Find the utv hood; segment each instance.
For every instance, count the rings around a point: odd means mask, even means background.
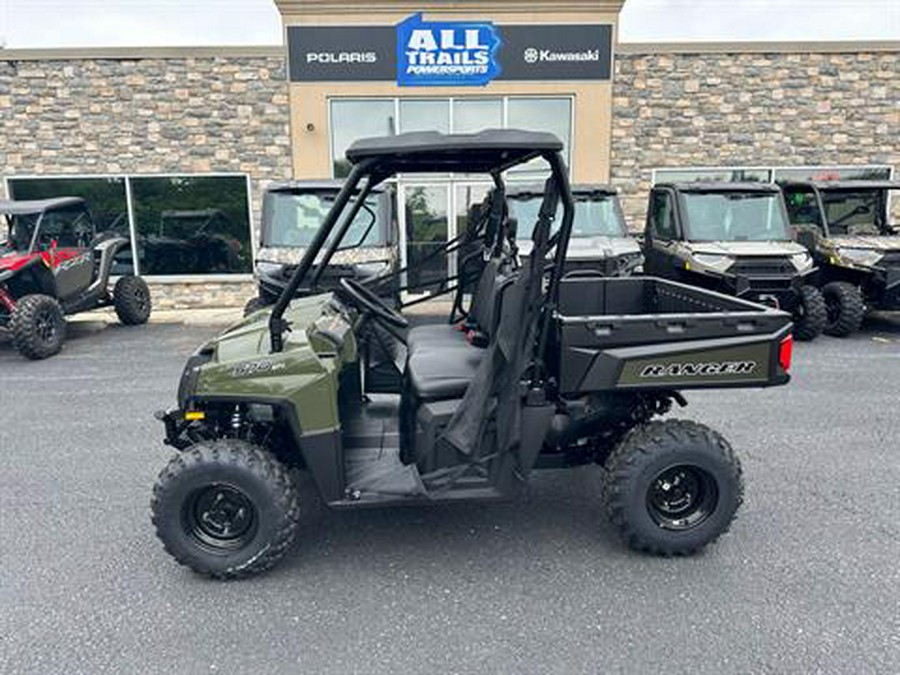
[[[691,252],[697,254],[726,255],[736,257],[769,257],[790,256],[806,252],[805,248],[796,242],[788,241],[730,241],[698,242],[687,242]]]
[[[882,252],[900,252],[900,235],[889,236],[861,235],[844,235],[844,236],[831,237],[830,241],[838,248],[845,248],[874,250]]]
[[[270,354],[269,310],[264,310],[255,313],[227,329],[204,346],[204,350],[214,350],[214,360],[221,362],[239,361]],[[283,317],[291,323],[291,330],[285,334],[284,350],[287,351],[308,345],[307,329],[321,316],[324,308],[332,299],[331,293],[293,300]]]

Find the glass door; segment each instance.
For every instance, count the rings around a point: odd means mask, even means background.
[[[439,288],[439,282],[446,277],[449,267],[448,254],[436,252],[450,239],[450,183],[423,184],[403,184],[398,191],[401,199],[400,214],[403,220],[401,227],[403,265],[410,268],[403,283],[411,288],[409,293],[415,295],[433,291]]]

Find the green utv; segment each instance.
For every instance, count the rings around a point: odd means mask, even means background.
[[[215,578],[236,578],[263,572],[282,558],[297,537],[300,514],[295,470],[307,471],[323,502],[336,509],[513,498],[535,470],[601,463],[606,472],[601,486],[607,514],[631,548],[664,555],[690,554],[726,532],[743,498],[742,467],[727,440],[698,422],[660,419],[687,389],[772,386],[788,383],[792,341],[787,313],[716,293],[650,277],[619,278],[588,275],[563,279],[564,262],[572,233],[575,205],[561,153],[562,143],[551,134],[499,129],[468,135],[414,133],[356,141],[346,153],[353,170],[271,312],[259,311],[201,347],[187,362],[178,388],[178,407],[156,415],[165,425],[165,442],[179,452],[160,473],[152,494],[152,520],[166,549],[180,563]],[[484,266],[462,321],[410,326],[408,320],[361,283],[345,277],[336,291],[293,299],[300,286],[314,288],[372,189],[397,173],[488,173],[495,185],[489,208],[474,210]],[[508,169],[540,157],[552,167],[532,235],[533,254],[521,266],[511,248],[503,178]],[[393,349],[377,351],[372,346],[386,341]],[[561,202],[562,223],[553,225]],[[386,362],[371,355],[393,353]]]
[[[900,310],[900,227],[891,223],[888,196],[893,191],[900,191],[900,182],[882,181],[812,181],[783,183],[782,187],[791,223],[798,241],[810,251],[819,269],[818,280],[824,296],[827,311],[826,334],[843,337],[858,330],[868,310]]]
[[[645,269],[647,273],[766,304],[791,313],[794,321],[794,336],[799,340],[812,340],[822,332],[826,322],[826,306],[822,294],[813,283],[816,271],[812,258],[804,247],[792,241],[786,211],[779,189],[775,185],[749,182],[687,182],[656,184],[650,193],[644,240]]]

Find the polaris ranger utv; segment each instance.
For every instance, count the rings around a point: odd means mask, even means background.
[[[63,197],[36,201],[0,201],[0,327],[8,328],[15,348],[29,359],[42,359],[60,352],[65,338],[65,316],[113,305],[121,322],[128,325],[142,324],[148,320],[151,310],[150,294],[145,281],[135,276],[121,276],[113,288],[109,288],[110,271],[116,254],[129,244],[123,237],[97,235],[86,203],[81,198]]]
[[[737,296],[785,310],[793,315],[795,337],[800,340],[812,340],[822,332],[826,321],[825,302],[820,291],[812,282],[816,271],[811,257],[805,248],[791,240],[786,211],[778,188],[774,185],[748,182],[718,183],[689,182],[655,185],[650,194],[644,240],[645,269],[647,273]]]
[[[567,468],[597,461],[607,469],[602,486],[607,514],[631,548],[664,555],[691,554],[726,532],[743,498],[741,465],[727,441],[715,431],[692,421],[654,419],[684,400],[680,390],[725,387],[764,387],[788,383],[792,341],[789,314],[739,299],[654,278],[562,277],[576,212],[558,137],[545,133],[499,130],[469,135],[414,133],[356,141],[346,152],[353,170],[271,312],[258,312],[198,349],[187,361],[179,386],[177,407],[156,415],[165,425],[165,442],[179,452],[160,473],[152,498],[152,521],[167,551],[180,563],[216,579],[249,576],[270,568],[286,553],[298,534],[298,485],[287,473],[292,467],[308,471],[323,501],[334,509],[510,498],[518,494],[535,468]],[[486,261],[470,310],[488,337],[484,347],[473,344],[447,323],[409,327],[407,319],[354,279],[343,277],[337,290],[295,299],[302,285],[312,290],[374,187],[398,173],[456,172],[489,174],[502,198],[506,170],[539,157],[552,168],[533,232],[533,253],[522,267],[499,242],[509,224],[499,199],[484,238]],[[366,354],[373,327],[391,333],[403,350],[394,391],[371,392]],[[563,218],[553,233],[559,203]]]
[[[858,330],[868,310],[900,310],[900,228],[889,221],[888,198],[891,191],[900,191],[900,182],[882,181],[813,181],[784,183],[782,187],[790,220],[797,240],[809,250],[819,268],[818,280],[824,296],[827,311],[826,334],[845,337]]]
[[[637,240],[630,236],[615,188],[604,185],[573,185],[572,192],[575,203],[575,217],[566,262],[566,273],[594,273],[606,276],[625,276],[642,273],[643,255]],[[506,193],[511,218],[515,224],[532,224],[536,222],[543,195],[543,188],[538,186],[511,186]],[[529,255],[532,249],[530,237],[526,234],[517,244],[520,255]]]
[[[263,199],[259,249],[256,256],[255,273],[258,283],[258,295],[248,301],[244,312],[246,316],[264,307],[273,305],[289,281],[299,259],[314,237],[340,190],[343,183],[335,180],[298,180],[274,183],[266,189]],[[399,259],[397,248],[398,240],[393,209],[392,191],[381,187],[374,190],[361,210],[344,246],[335,255],[322,281],[322,289],[337,289],[341,277],[348,276],[362,282],[396,271]],[[399,289],[396,284],[379,289],[379,294],[399,299]]]

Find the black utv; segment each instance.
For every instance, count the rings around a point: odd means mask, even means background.
[[[794,320],[794,335],[801,340],[812,340],[822,332],[826,321],[825,301],[813,282],[816,269],[812,258],[805,248],[792,240],[781,192],[774,185],[748,182],[687,182],[657,184],[650,193],[644,240],[645,271],[650,274],[756,301],[791,312]]]
[[[13,343],[20,353],[30,359],[43,359],[59,352],[65,339],[65,316],[112,305],[123,324],[145,324],[151,312],[150,294],[145,282],[137,276],[121,276],[110,289],[110,272],[116,255],[129,245],[128,239],[112,234],[97,234],[86,202],[76,196],[32,201],[0,201],[0,326],[9,329]]]
[[[663,555],[692,554],[728,530],[743,497],[740,462],[728,442],[714,430],[692,421],[659,418],[684,400],[680,390],[725,387],[766,387],[788,383],[791,354],[790,317],[783,312],[717,293],[651,277],[565,276],[564,267],[577,210],[558,138],[546,133],[499,130],[470,135],[416,133],[356,141],[346,152],[352,171],[271,312],[257,312],[202,346],[188,360],[178,388],[177,406],[157,415],[165,427],[165,442],[178,452],[160,474],[152,496],[152,522],[167,551],[180,563],[214,578],[237,578],[265,571],[285,555],[300,533],[299,483],[288,471],[307,471],[322,500],[331,507],[348,509],[511,498],[519,493],[537,468],[568,468],[596,461],[607,470],[600,483],[607,515],[631,548]],[[496,185],[485,228],[480,226],[483,264],[467,317],[484,338],[476,343],[447,321],[411,327],[406,317],[354,278],[342,277],[337,289],[297,298],[299,288],[314,290],[374,188],[399,173],[485,173]],[[532,231],[532,254],[522,265],[503,242],[511,237],[504,194],[507,170],[537,158],[545,159],[552,171]],[[393,388],[384,376],[372,381],[369,343],[386,335],[398,344]]]
[[[812,255],[819,270],[818,278],[825,300],[827,312],[826,333],[841,337],[859,330],[867,310],[900,310],[900,226],[890,221],[889,194],[900,191],[900,181],[811,181],[806,182],[789,182],[782,185],[789,216],[797,239]]]
[[[266,189],[263,200],[259,245],[254,270],[258,285],[258,295],[249,300],[245,308],[245,315],[274,304],[289,281],[300,259],[320,228],[342,186],[342,182],[335,180],[294,180],[274,183]],[[322,288],[337,288],[341,278],[347,276],[365,283],[377,277],[392,275],[393,283],[380,286],[379,294],[399,302],[399,276],[394,274],[399,266],[398,235],[394,210],[393,190],[380,186],[373,190],[358,214],[345,243],[335,254],[322,279]]]

